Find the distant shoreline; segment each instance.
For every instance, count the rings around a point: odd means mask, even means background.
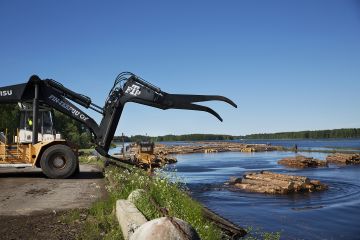
[[[196,141],[229,140],[272,140],[299,140],[304,139],[304,140],[327,139],[360,139],[360,128],[342,128],[344,129],[321,130],[307,131],[289,132],[267,133],[251,134],[240,136],[242,135],[215,134],[198,134],[200,133],[177,135],[171,134],[160,136],[148,136],[144,135],[124,136],[115,136],[114,139],[116,141],[122,141],[123,138],[126,142],[149,141],[159,142],[166,141]]]

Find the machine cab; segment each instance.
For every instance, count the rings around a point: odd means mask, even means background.
[[[39,110],[38,127],[39,125],[38,139],[39,143],[41,141],[46,142],[53,141],[58,138],[56,138],[53,121],[53,113],[50,108],[41,107]],[[18,137],[19,143],[30,143],[32,142],[33,118],[33,112],[31,107],[21,104],[19,104],[20,108],[20,123]]]

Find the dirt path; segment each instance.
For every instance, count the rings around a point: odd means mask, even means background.
[[[83,221],[70,222],[66,221],[66,216],[67,212],[52,214],[54,213],[34,213],[33,215],[11,216],[0,216],[1,227],[0,230],[0,240],[37,240],[39,239],[56,240],[64,239],[69,240],[73,240],[78,239],[81,234],[84,225]],[[86,211],[84,209],[85,215],[86,217]]]
[[[80,174],[71,179],[49,179],[45,177],[39,169],[26,168],[22,169],[0,169],[0,239],[75,239],[77,236],[82,223],[69,225],[61,221],[61,216],[71,209],[88,208],[95,201],[105,196],[104,181],[101,169],[93,165],[80,165]]]
[[[0,215],[28,215],[35,212],[54,211],[58,211],[76,208],[86,208],[90,206],[92,202],[100,198],[104,195],[104,182],[102,172],[97,166],[91,165],[80,165],[80,174],[74,178],[70,179],[49,179],[45,177],[39,169],[0,169]]]

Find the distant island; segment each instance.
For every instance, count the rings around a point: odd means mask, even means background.
[[[114,141],[136,142],[141,141],[153,141],[157,142],[168,141],[194,141],[217,140],[225,140],[248,139],[319,139],[342,138],[360,138],[360,128],[342,128],[344,129],[323,130],[307,131],[289,132],[269,133],[265,133],[253,134],[242,136],[227,135],[221,134],[196,134],[174,135],[154,136],[135,135],[133,136],[115,136]]]

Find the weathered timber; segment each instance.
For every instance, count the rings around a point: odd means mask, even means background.
[[[252,192],[266,193],[271,194],[285,194],[301,192],[309,192],[325,190],[327,189],[327,185],[324,184],[317,180],[311,180],[306,177],[300,176],[295,176],[283,174],[275,173],[267,171],[260,172],[250,173],[245,174],[242,178],[238,178],[232,177],[227,184],[236,188]]]
[[[298,168],[317,167],[326,167],[328,162],[317,159],[316,159],[312,157],[307,157],[300,155],[297,156],[284,158],[278,161],[278,165],[279,164],[289,167]]]

